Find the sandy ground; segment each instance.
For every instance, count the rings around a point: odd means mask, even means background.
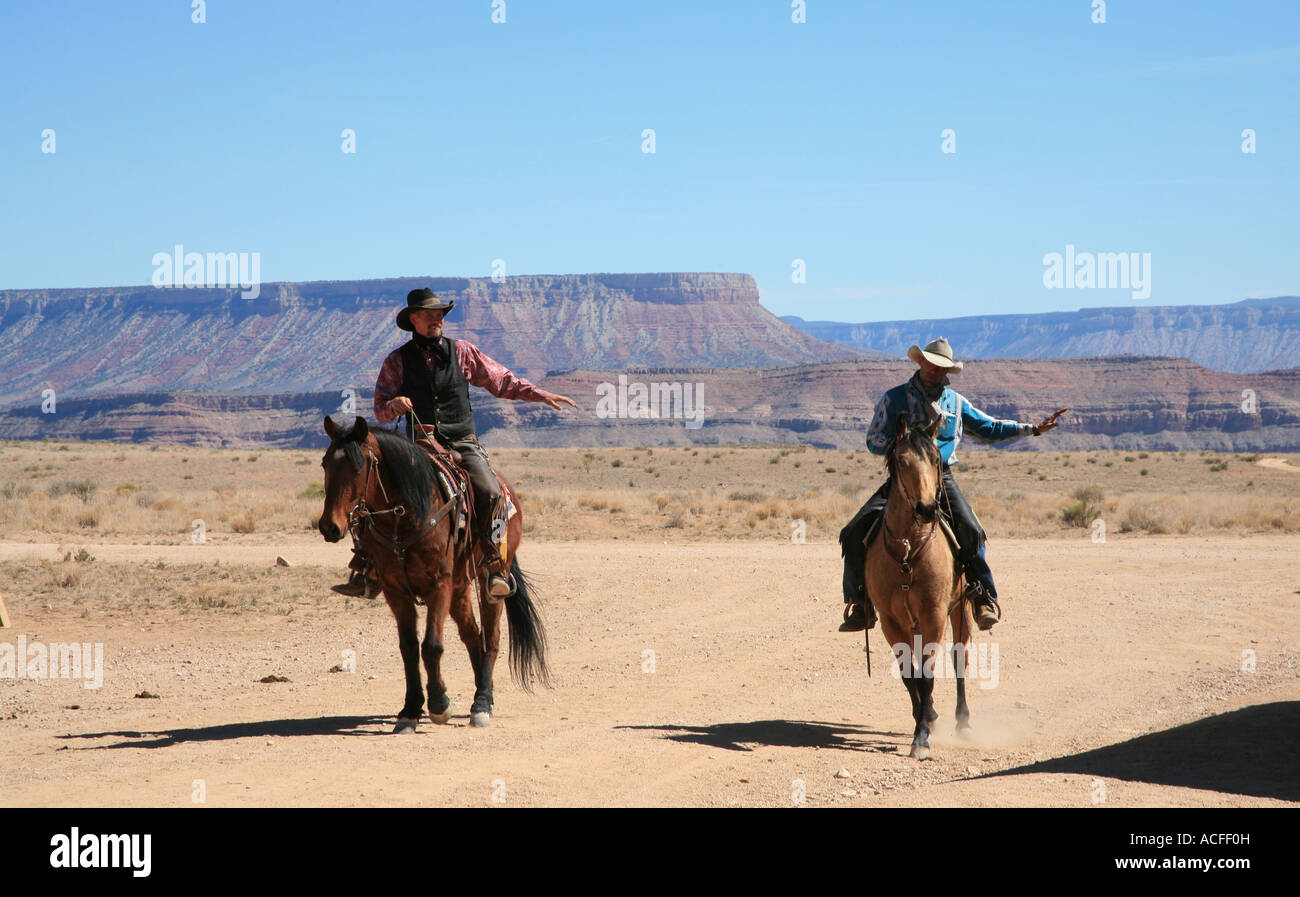
[[[98,690],[71,680],[0,679],[0,805],[275,805],[1132,806],[1250,806],[1300,803],[1293,748],[1300,733],[1300,661],[1296,535],[1119,537],[1098,545],[1083,537],[997,541],[989,548],[1005,606],[1005,622],[976,640],[986,659],[970,689],[975,736],[968,743],[953,736],[953,682],[940,681],[935,759],[909,760],[910,711],[902,683],[889,675],[883,638],[873,631],[874,677],[866,676],[861,636],[839,634],[838,553],[833,544],[604,542],[525,544],[520,558],[538,582],[555,680],[552,690],[525,695],[498,669],[496,718],[488,730],[466,725],[473,680],[464,650],[453,641],[444,667],[455,715],[448,727],[424,723],[414,736],[388,735],[404,691],[393,621],[382,601],[346,609],[325,587],[340,578],[347,550],[306,537],[222,548],[222,564],[267,568],[278,554],[317,577],[322,593],[302,598],[291,612],[97,614],[23,597],[20,583],[4,590],[14,622],[0,641],[104,643],[104,679]],[[206,546],[90,545],[100,563],[209,561]],[[0,543],[0,560],[64,556],[62,545]],[[356,673],[330,673],[348,651],[355,652]],[[261,684],[272,673],[290,681]]]

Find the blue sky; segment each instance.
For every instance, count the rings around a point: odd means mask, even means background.
[[[211,0],[204,24],[193,24],[190,1],[93,3],[87,1],[0,6],[0,197],[0,289],[148,284],[155,252],[259,252],[263,281],[434,275],[488,276],[499,258],[508,274],[614,271],[743,271],[756,276],[767,308],[812,319],[856,320],[1041,311],[1135,304],[1129,290],[1050,290],[1043,287],[1043,255],[1064,250],[1151,253],[1151,304],[1208,303],[1300,292],[1300,4],[1289,2],[1112,2],[1095,25],[1090,0],[1019,2],[806,2],[806,23],[794,24],[790,2],[505,2],[506,22],[492,23],[493,2],[276,3]],[[356,153],[341,152],[343,129],[356,131]],[[1246,128],[1256,131],[1257,153],[1240,151]],[[940,152],[945,128],[956,134],[956,153]],[[795,258],[806,263],[806,283],[790,280]],[[44,130],[54,129],[56,153],[41,152]],[[655,130],[655,153],[641,152],[646,128]]]

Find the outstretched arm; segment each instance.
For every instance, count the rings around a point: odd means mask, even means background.
[[[996,419],[974,406],[962,396],[961,411],[964,430],[976,440],[987,443],[999,442],[1031,434],[1035,431],[1033,425],[1012,420]]]
[[[577,408],[576,402],[569,398],[552,393],[540,388],[523,378],[518,377],[503,365],[493,360],[472,344],[463,340],[457,340],[457,355],[466,378],[471,384],[485,389],[498,398],[539,402],[558,410],[565,404]]]
[[[1010,420],[994,419],[962,397],[962,412],[965,429],[977,440],[985,442],[997,442],[1032,434],[1036,436],[1059,425],[1058,418],[1069,409],[1060,409],[1038,424],[1031,424]]]

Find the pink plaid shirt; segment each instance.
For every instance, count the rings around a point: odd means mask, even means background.
[[[471,385],[483,388],[498,398],[539,402],[544,401],[544,392],[527,380],[516,376],[509,369],[487,356],[472,343],[459,339],[454,341],[456,345],[456,354],[465,377]],[[376,419],[383,423],[392,422],[397,416],[387,408],[388,402],[399,395],[404,376],[402,356],[400,347],[387,356],[378,375],[375,389],[374,406]],[[417,346],[431,371],[434,364],[433,352]]]

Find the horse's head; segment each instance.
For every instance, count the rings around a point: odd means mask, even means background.
[[[328,542],[339,542],[348,526],[348,514],[365,496],[368,486],[366,473],[369,467],[367,455],[379,458],[378,445],[364,418],[359,416],[346,425],[341,425],[328,416],[324,419],[324,428],[331,441],[321,462],[324,473],[324,508],[317,527]]]
[[[895,439],[887,457],[891,478],[901,491],[914,513],[925,520],[933,520],[936,514],[940,492],[941,458],[935,440],[941,421],[936,420],[930,427],[923,429],[909,428],[904,415],[899,414],[895,422]]]

